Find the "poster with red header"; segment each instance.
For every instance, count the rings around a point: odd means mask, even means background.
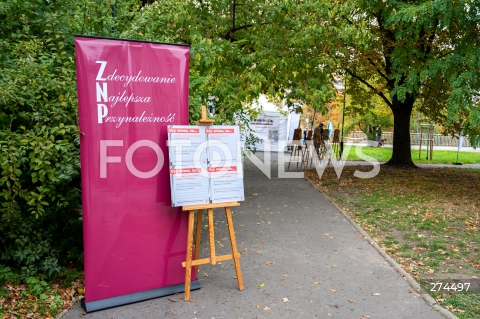
[[[228,202],[244,200],[243,165],[242,161],[240,135],[238,126],[177,126],[173,125],[168,128],[168,136],[170,175],[172,206],[182,206]]]
[[[171,205],[167,140],[167,125],[188,125],[188,78],[189,46],[94,37],[75,36],[78,97],[82,184],[85,286],[84,307],[88,312],[183,291],[185,271],[181,264],[185,260],[187,233],[187,215]]]

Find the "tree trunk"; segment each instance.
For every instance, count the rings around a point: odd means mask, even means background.
[[[412,95],[408,94],[406,98],[403,102],[398,100],[396,96],[393,99],[391,107],[394,117],[394,126],[393,149],[392,158],[385,164],[387,165],[409,167],[415,168],[417,166],[413,163],[411,155],[410,132],[410,119],[415,99]]]

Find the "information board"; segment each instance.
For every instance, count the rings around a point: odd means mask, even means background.
[[[169,163],[172,207],[238,201],[244,201],[243,171],[240,144],[239,126],[190,126],[170,125],[168,129]]]

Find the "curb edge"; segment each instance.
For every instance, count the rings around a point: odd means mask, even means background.
[[[330,202],[350,223],[364,238],[369,244],[373,246],[378,253],[404,278],[414,291],[418,293],[420,290],[420,286],[413,277],[412,277],[391,257],[357,224],[335,201],[313,183],[309,178],[305,177],[305,180],[322,194],[326,200]],[[432,308],[440,313],[445,317],[449,319],[460,319],[446,309],[437,304],[437,302],[430,295],[426,294],[419,294],[424,301]]]

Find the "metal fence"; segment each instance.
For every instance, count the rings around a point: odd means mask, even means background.
[[[445,136],[441,134],[434,134],[434,145],[439,146],[452,146],[457,147],[460,139],[453,137],[449,136]],[[345,140],[347,142],[354,143],[358,143],[366,141],[367,137],[365,133],[361,131],[354,131],[347,136]],[[393,144],[393,132],[382,132],[382,139],[386,139],[385,144]],[[420,133],[410,133],[410,137],[411,145],[419,145]],[[467,147],[471,146],[469,141],[468,136],[464,136],[462,146]]]

